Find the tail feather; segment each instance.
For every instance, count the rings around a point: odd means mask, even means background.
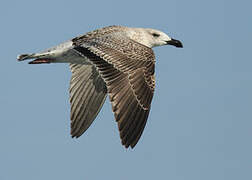
[[[34,55],[36,54],[32,53],[34,54],[22,54],[17,57],[18,62],[19,61],[23,61],[23,60],[35,58]]]
[[[19,61],[23,61],[29,59],[36,59],[28,63],[31,64],[40,64],[51,63],[52,61],[52,59],[51,58],[47,58],[48,56],[48,54],[44,53],[35,53],[31,54],[22,54],[17,57],[18,62]]]
[[[26,54],[22,54],[17,57],[18,62],[19,61],[22,61],[28,59],[34,59],[41,58],[39,59],[44,58],[49,58],[50,56],[50,52],[41,52],[43,53],[38,53]]]

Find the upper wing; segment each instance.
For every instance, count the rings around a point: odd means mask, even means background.
[[[145,126],[147,120],[154,91],[155,84],[154,77],[154,69],[155,59],[153,51],[149,48],[126,38],[117,38],[110,36],[105,37],[101,37],[86,41],[81,44],[76,44],[75,50],[81,54],[89,58],[95,65],[105,82],[106,83],[113,111],[119,128],[122,144],[127,147],[131,146],[133,148],[139,140]]]
[[[71,114],[71,133],[72,137],[78,137],[82,135],[87,129],[91,124],[96,117],[102,106],[106,98],[107,92],[106,85],[94,66],[95,65],[89,64],[84,65],[80,64],[70,64],[71,72],[72,70],[72,75],[70,83],[70,92]]]

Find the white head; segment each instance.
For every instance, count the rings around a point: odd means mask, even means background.
[[[180,41],[173,39],[163,32],[162,32],[158,30],[146,28],[129,28],[132,30],[130,34],[130,38],[142,44],[151,48],[153,47],[165,45],[173,45],[177,47],[183,47],[182,43]]]

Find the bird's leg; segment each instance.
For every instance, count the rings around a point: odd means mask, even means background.
[[[51,59],[36,59],[32,61],[27,64],[43,64],[48,63],[46,64],[51,63]]]

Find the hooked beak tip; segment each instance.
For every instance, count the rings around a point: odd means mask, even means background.
[[[167,41],[167,45],[172,45],[179,48],[183,48],[183,43],[182,45],[181,41],[177,40],[172,38],[171,40]]]

